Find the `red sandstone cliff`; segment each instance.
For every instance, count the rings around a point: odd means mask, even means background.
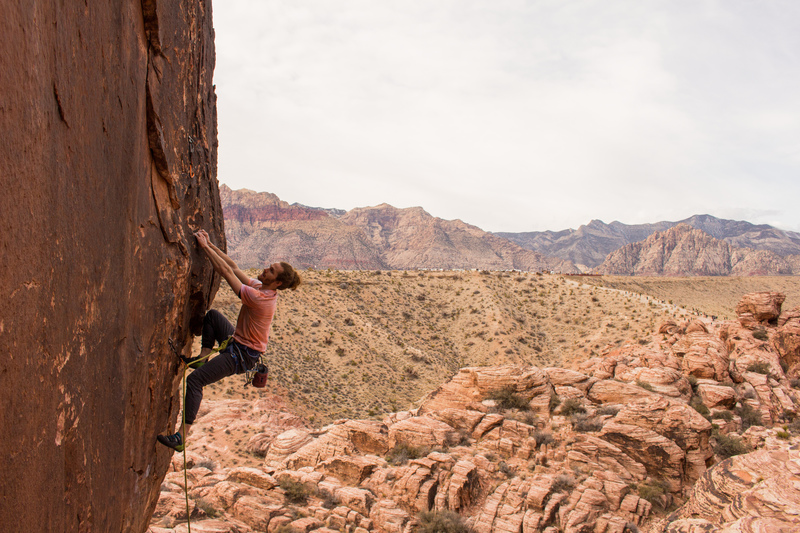
[[[0,462],[0,521],[3,531],[145,531],[172,453],[157,447],[155,435],[170,428],[177,416],[177,360],[167,344],[171,338],[179,348],[188,342],[217,286],[211,268],[197,252],[191,230],[203,227],[224,243],[223,221],[216,180],[216,111],[212,75],[215,61],[210,1],[164,3],[155,0],[79,3],[41,3],[11,0],[0,17],[0,74],[0,114],[4,135],[0,145],[2,282],[0,286],[0,428],[4,460]]]
[[[247,190],[232,190],[222,185],[221,192],[231,257],[245,266],[257,267],[274,260],[285,260],[303,267],[355,269],[475,268],[486,269],[555,270],[563,272],[578,272],[571,263],[527,250],[509,241],[458,220],[449,221],[432,216],[419,207],[400,209],[384,204],[375,207],[357,208],[335,218],[325,210],[287,204],[271,193],[257,193]]]

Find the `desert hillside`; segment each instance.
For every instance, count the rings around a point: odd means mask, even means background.
[[[596,356],[586,358],[576,350],[575,369],[522,363],[476,365],[460,368],[412,406],[377,416],[341,418],[323,426],[308,423],[267,391],[257,400],[207,400],[190,439],[186,460],[175,455],[151,527],[151,533],[184,532],[187,510],[198,531],[229,533],[269,532],[451,533],[694,533],[698,531],[724,533],[797,531],[800,526],[800,418],[800,306],[786,309],[787,295],[773,290],[743,295],[736,303],[734,321],[691,316],[675,321],[676,309],[664,306],[659,326],[623,343],[612,342]],[[508,285],[541,280],[474,272],[471,286],[492,285],[507,301],[513,291]],[[613,297],[632,298],[630,293],[572,285],[573,281],[555,277],[541,282],[550,290],[592,291]],[[647,299],[616,304],[630,313],[661,306]],[[369,385],[389,394],[394,388],[371,379]],[[426,287],[424,282],[411,278],[403,288]],[[251,455],[245,462],[233,452],[241,448]],[[358,321],[347,325],[358,329],[364,324],[362,312]]]
[[[574,368],[587,359],[625,343],[646,339],[666,319],[686,320],[694,311],[731,319],[741,295],[756,290],[777,290],[787,294],[786,309],[800,304],[800,277],[683,279],[564,276],[506,272],[305,271],[305,286],[294,292],[282,291],[268,351],[271,390],[284,397],[295,412],[321,424],[339,418],[381,417],[384,413],[407,408],[465,366],[517,364]],[[238,378],[232,378],[212,387],[219,398],[256,397],[254,389],[243,389]],[[234,320],[238,312],[238,300],[223,283],[213,305]]]

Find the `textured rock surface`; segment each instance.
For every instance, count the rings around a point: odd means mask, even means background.
[[[671,276],[704,276],[727,275],[747,276],[754,275],[785,275],[792,274],[792,266],[785,260],[772,251],[737,248],[702,231],[685,224],[680,224],[665,231],[654,233],[642,241],[627,245],[609,254],[603,263],[597,269],[599,273],[616,275]]]
[[[531,251],[459,220],[447,221],[432,216],[420,208],[398,209],[386,204],[374,207],[354,209],[346,213],[287,204],[272,194],[241,190],[234,191],[222,186],[221,193],[232,257],[245,266],[256,267],[271,259],[281,259],[304,267],[354,269],[464,268],[578,271],[570,263]],[[264,256],[268,249],[270,257]]]
[[[0,197],[4,223],[0,238],[2,269],[0,320],[0,422],[5,459],[0,466],[0,518],[4,531],[144,531],[158,499],[160,481],[169,466],[170,453],[157,447],[155,435],[169,428],[177,416],[177,361],[168,344],[170,337],[179,348],[188,342],[216,288],[209,263],[197,253],[191,231],[203,227],[224,246],[223,222],[216,181],[216,112],[213,86],[214,50],[210,5],[205,2],[122,1],[87,5],[14,1],[5,10],[0,24],[2,88],[0,111],[4,133],[0,161],[4,192]]]
[[[274,531],[286,524],[304,531],[413,532],[423,511],[455,511],[477,532],[584,532],[665,531],[796,531],[800,422],[790,422],[796,415],[800,398],[783,373],[784,358],[769,341],[798,317],[791,313],[776,326],[767,321],[761,334],[741,326],[738,321],[699,321],[663,323],[649,342],[617,346],[573,370],[515,365],[463,368],[411,410],[391,413],[382,420],[339,420],[316,431],[293,428],[262,442],[268,451],[262,468],[207,469],[209,462],[196,452],[190,457],[189,494],[196,506],[196,519],[217,515],[233,518],[227,531]],[[175,527],[183,515],[181,463],[173,461],[152,525]],[[712,377],[698,378],[690,372],[704,365],[684,365],[683,360],[700,344]],[[758,452],[725,461],[736,442]],[[213,411],[231,409],[224,401],[204,417],[220,421]],[[668,517],[665,509],[686,503],[679,513]],[[303,501],[292,501],[299,489],[307,494]],[[758,299],[758,295],[747,295],[743,301]],[[783,427],[767,427],[779,421]]]
[[[694,487],[688,502],[670,517],[671,522],[665,531],[672,533],[691,531],[695,520],[702,520],[715,528],[710,531],[730,533],[737,531],[766,531],[787,532],[800,530],[800,452],[787,444],[772,440],[765,449],[727,459],[706,472]],[[763,520],[761,525],[754,521]]]

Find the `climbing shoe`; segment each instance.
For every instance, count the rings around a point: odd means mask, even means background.
[[[184,450],[185,446],[183,443],[181,433],[176,433],[171,435],[158,435],[157,438],[158,442],[181,453]]]

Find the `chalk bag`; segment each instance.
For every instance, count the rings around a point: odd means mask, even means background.
[[[254,387],[261,388],[265,387],[268,377],[268,368],[264,363],[259,363],[254,367],[255,373],[252,380],[252,384]]]

